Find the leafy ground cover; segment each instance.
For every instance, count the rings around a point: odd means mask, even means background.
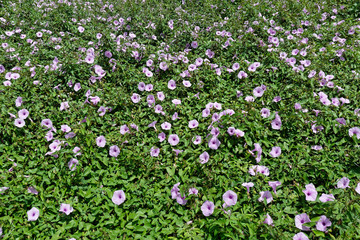
[[[149,1],[123,1],[41,0],[37,1],[0,1],[0,174],[0,234],[3,239],[305,239],[360,239],[360,99],[359,94],[360,78],[360,5],[355,1]]]

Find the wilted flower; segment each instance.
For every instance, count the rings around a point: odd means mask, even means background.
[[[31,193],[37,195],[38,193],[38,192],[34,187],[30,186],[31,187],[28,187],[27,191],[28,189],[28,193]]]
[[[262,149],[260,145],[261,144],[255,143],[254,145],[255,149],[251,151],[251,152],[254,157],[254,152],[258,152],[257,153],[256,159],[257,163],[260,162],[261,159]]]
[[[121,205],[126,199],[125,194],[123,190],[118,190],[116,191],[115,191],[112,197],[112,202],[117,205]]]
[[[201,208],[203,215],[207,217],[208,216],[212,215],[214,211],[215,206],[213,202],[209,201],[205,201],[202,205]]]
[[[198,190],[195,188],[190,188],[189,191],[189,195],[197,195],[198,194]]]
[[[80,162],[76,159],[72,158],[68,163],[68,166],[71,171],[77,170],[76,169],[76,167],[79,163]]]

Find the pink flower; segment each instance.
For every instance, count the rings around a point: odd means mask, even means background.
[[[359,139],[360,139],[360,128],[356,127],[352,127],[354,128],[350,128],[349,131],[349,136],[352,137],[354,136],[352,135],[356,135],[356,138]]]
[[[294,234],[293,240],[309,240],[309,239],[306,234],[305,234],[301,232],[297,233],[295,236]]]
[[[226,191],[223,195],[223,199],[227,206],[232,206],[236,204],[237,202],[237,194],[234,192],[230,190]]]
[[[263,88],[259,87],[256,87],[253,91],[253,95],[256,97],[261,97],[264,93],[264,92]]]
[[[257,200],[260,202],[264,201],[265,198],[266,200],[266,202],[267,204],[271,202],[273,199],[272,195],[270,191],[264,191],[260,192],[260,198]]]
[[[355,187],[355,191],[359,194],[360,194],[360,183],[358,183],[356,189]]]
[[[170,80],[168,83],[168,87],[170,90],[174,90],[176,87],[176,82],[174,80]]]
[[[153,157],[158,157],[159,153],[160,153],[160,149],[155,147],[152,147],[150,150],[150,155]]]
[[[172,134],[170,135],[169,136],[168,141],[170,145],[174,146],[178,144],[179,142],[179,138],[176,134]]]
[[[72,158],[68,163],[68,166],[71,171],[77,170],[76,169],[76,167],[79,163],[80,162],[76,159]]]
[[[253,187],[255,185],[251,182],[247,182],[249,183],[244,183],[241,185],[247,188],[247,192],[249,193],[250,189],[250,187]]]
[[[207,217],[213,214],[215,206],[213,202],[209,201],[205,201],[202,205],[201,208],[201,212],[202,210],[203,215]]]
[[[69,206],[71,205],[69,204],[62,203],[60,207],[60,210],[58,211],[65,213],[67,215],[69,215],[72,211],[73,213],[73,207]]]
[[[23,128],[21,127],[25,126],[25,122],[24,119],[23,119],[17,118],[19,119],[15,119],[14,123],[16,127]]]
[[[121,205],[126,199],[126,198],[125,194],[123,190],[118,190],[113,193],[112,202],[117,205]]]
[[[191,129],[196,128],[199,124],[197,120],[192,120],[190,121],[189,122],[189,128]]]
[[[269,226],[274,226],[273,221],[269,214],[266,214],[266,217],[263,223],[266,224],[271,225]]]
[[[271,156],[275,158],[280,156],[281,152],[281,148],[276,146],[277,147],[273,147],[270,153]]]
[[[35,207],[31,208],[27,213],[28,217],[28,221],[36,221],[38,219],[40,211],[39,213],[39,209],[38,209]]]
[[[265,118],[269,117],[270,115],[270,110],[266,108],[262,108],[260,112],[262,117]]]
[[[18,114],[19,118],[22,119],[26,119],[28,117],[29,113],[30,112],[26,109],[23,109],[19,111]]]
[[[296,215],[295,218],[295,226],[299,229],[305,231],[310,231],[310,228],[302,225],[305,223],[311,222],[310,218],[309,217],[306,213],[301,213],[303,214]]]
[[[308,201],[316,201],[317,194],[318,194],[316,190],[314,185],[312,184],[308,184],[304,187],[307,188],[302,192],[305,194],[307,202]]]
[[[101,135],[102,136],[100,136],[96,138],[96,143],[98,147],[105,147],[106,141],[105,137]]]
[[[335,199],[334,195],[332,194],[325,194],[323,193],[319,199],[322,203],[323,202],[334,201]]]
[[[206,151],[204,152],[199,156],[200,160],[200,163],[203,164],[207,163],[209,159],[209,155]]]
[[[112,146],[111,146],[109,151],[109,155],[116,158],[120,153],[120,150],[118,146],[114,145]]]
[[[69,108],[70,108],[68,102],[62,102],[60,106],[60,111],[65,110]]]
[[[343,188],[341,189],[349,188],[349,184],[350,180],[346,177],[344,177],[340,179],[337,183],[337,188]]]
[[[324,215],[322,215],[319,220],[316,224],[316,229],[320,231],[326,232],[326,228],[331,226],[332,224],[330,220]]]
[[[214,149],[214,150],[218,149],[218,148],[221,143],[216,137],[214,137],[211,139],[210,140],[208,144],[210,149]]]
[[[281,182],[279,181],[269,181],[268,183],[270,187],[272,187],[273,190],[276,195],[276,187],[281,185]]]

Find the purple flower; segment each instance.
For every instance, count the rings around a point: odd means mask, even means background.
[[[69,204],[62,203],[60,207],[60,210],[58,211],[65,213],[67,215],[69,215],[72,211],[73,213],[73,207],[69,206],[71,205]]]
[[[281,101],[281,97],[280,96],[276,96],[275,98],[274,96],[273,102],[277,102]]]
[[[196,128],[199,124],[197,120],[192,120],[190,121],[189,122],[189,128],[191,129]]]
[[[245,99],[245,101],[250,102],[254,102],[254,98],[251,96],[246,96]]]
[[[343,118],[337,118],[336,121],[341,124],[344,125],[346,125],[346,120]]]
[[[115,191],[112,197],[112,202],[117,205],[121,205],[126,199],[125,194],[123,190],[118,190],[116,191]]]
[[[67,125],[61,125],[61,132],[62,130],[65,134],[66,133],[71,131],[71,128]]]
[[[197,135],[193,138],[193,142],[195,145],[199,145],[200,144],[202,139],[201,136]]]
[[[261,97],[264,93],[264,92],[263,88],[259,87],[256,87],[253,91],[253,95],[256,97]]]
[[[210,148],[210,149],[214,149],[214,150],[218,149],[218,148],[221,143],[216,137],[212,137],[214,138],[211,138],[208,144]]]
[[[199,156],[200,160],[200,163],[203,164],[207,163],[209,159],[209,155],[206,151],[204,152]]]
[[[130,132],[129,127],[128,129],[127,125],[122,125],[120,128],[120,133],[123,135]]]
[[[174,103],[176,107],[178,105],[181,104],[181,100],[177,99],[173,99],[172,101],[173,105]]]
[[[296,110],[300,110],[302,108],[300,104],[299,103],[295,103],[294,107],[295,107]]]
[[[76,167],[79,163],[80,162],[76,159],[72,158],[68,163],[68,166],[71,171],[77,170],[76,169]]]
[[[43,121],[42,119],[41,126],[44,126],[48,128],[52,128],[53,126],[52,121],[49,119],[44,119]]]
[[[159,153],[160,153],[160,149],[158,148],[152,147],[150,151],[150,155],[153,157],[158,157]]]
[[[23,101],[22,102],[22,97],[18,97],[15,102],[16,107],[20,107],[22,105]]]
[[[161,124],[161,128],[165,130],[170,130],[171,128],[171,123],[165,122]]]
[[[316,201],[317,194],[318,194],[316,190],[314,185],[312,184],[308,184],[304,187],[307,188],[302,192],[305,194],[307,202],[308,201]]]
[[[205,201],[202,205],[201,208],[201,212],[202,210],[203,215],[207,217],[213,214],[215,206],[213,202],[209,201]]]
[[[29,113],[30,112],[26,109],[21,109],[23,110],[18,111],[18,115],[20,119],[26,119],[28,117]]]
[[[266,202],[267,204],[271,202],[273,199],[272,195],[270,191],[264,191],[260,192],[260,198],[257,200],[261,202],[265,200],[263,199],[266,199]]]
[[[81,84],[80,83],[76,83],[74,86],[74,91],[76,92],[80,90],[81,88]]]
[[[227,131],[230,136],[234,135],[235,131],[235,128],[233,127],[229,127]]]
[[[262,108],[260,112],[262,117],[265,118],[269,117],[270,115],[270,110],[266,108]]]
[[[175,184],[171,190],[171,193],[172,199],[176,199],[177,197],[180,193],[180,189],[177,187],[181,184],[180,183],[176,183],[178,184]]]
[[[303,214],[296,215],[295,218],[295,226],[299,229],[305,231],[310,231],[310,228],[302,225],[305,223],[311,222],[310,218],[309,217],[306,213],[301,213]]]
[[[28,217],[28,221],[36,221],[38,218],[40,213],[38,208],[34,207],[30,209],[27,213]]]
[[[355,187],[355,191],[359,194],[360,194],[360,183],[358,183],[356,189]]]
[[[332,194],[325,194],[323,193],[319,199],[322,203],[323,202],[334,201],[335,199],[334,195]]]
[[[102,136],[97,137],[96,139],[96,143],[98,147],[104,147],[106,143],[106,141],[105,137],[101,135]]]
[[[157,92],[157,96],[160,101],[163,101],[165,98],[165,96],[163,92]]]
[[[166,138],[166,136],[164,132],[161,132],[158,136],[160,142],[164,141]]]
[[[269,186],[271,186],[275,194],[276,194],[276,187],[281,185],[281,182],[279,181],[270,181],[268,182]]]
[[[112,146],[111,146],[109,151],[109,155],[116,158],[119,154],[120,152],[120,150],[118,146],[114,145]]]
[[[140,82],[138,85],[138,89],[141,91],[144,91],[145,90],[145,86],[146,86],[144,82]]]
[[[147,84],[145,87],[145,91],[148,91],[149,92],[153,90],[153,85],[151,84]]]
[[[254,176],[257,174],[255,173],[260,173],[266,176],[270,175],[269,174],[269,169],[267,167],[263,166],[256,165],[251,167],[250,167],[248,172],[251,173],[249,174]]]
[[[173,122],[174,121],[179,118],[178,115],[178,114],[179,113],[175,112],[172,117]]]
[[[140,100],[140,95],[135,93],[131,96],[132,103],[133,102],[134,103],[138,103]]]
[[[267,215],[266,213],[266,217],[263,223],[266,224],[271,225],[269,226],[274,226],[273,221],[273,220],[268,213]]]
[[[356,135],[357,139],[360,139],[360,128],[356,127],[352,127],[354,128],[350,128],[349,131],[349,136],[352,137],[354,135]]]
[[[223,195],[223,199],[227,206],[232,206],[236,204],[237,202],[237,194],[234,192],[230,190],[226,191]]]
[[[198,194],[198,190],[195,188],[190,188],[189,191],[189,195],[197,195]]]
[[[23,119],[17,118],[19,119],[15,119],[14,124],[16,127],[23,128],[21,127],[25,126],[25,122],[24,119]]]
[[[272,128],[276,130],[280,130],[282,123],[279,115],[276,113],[275,119],[273,120],[271,124]]]
[[[324,215],[322,215],[319,220],[316,224],[316,228],[317,230],[325,232],[327,227],[330,227],[332,224],[330,220]]]
[[[257,153],[256,159],[257,163],[261,161],[262,148],[261,148],[260,144],[256,143],[254,144],[255,148],[255,149],[251,151],[253,156],[254,156],[254,152],[258,152]]]
[[[37,195],[38,193],[38,192],[34,187],[30,186],[31,187],[28,187],[27,191],[28,189],[28,193],[31,193]]]
[[[315,145],[311,147],[313,150],[321,150],[322,148],[323,147],[319,145]]]
[[[175,146],[179,143],[179,138],[176,134],[173,134],[169,135],[168,141],[170,145]]]
[[[251,182],[247,182],[249,183],[244,183],[241,185],[247,188],[247,193],[249,193],[250,189],[250,187],[253,187],[255,185]]]
[[[168,87],[170,90],[174,90],[176,87],[176,82],[175,81],[171,79],[168,83]]]
[[[270,153],[271,156],[275,158],[280,156],[281,152],[281,148],[277,146],[275,147],[273,147]]]
[[[309,240],[309,239],[306,234],[305,234],[301,232],[297,233],[295,236],[294,234],[293,240]]]
[[[210,114],[210,109],[206,108],[202,111],[202,117],[204,117],[204,118],[209,116]]]
[[[344,177],[340,179],[337,183],[337,188],[343,188],[341,189],[349,188],[349,184],[350,180],[346,177]]]

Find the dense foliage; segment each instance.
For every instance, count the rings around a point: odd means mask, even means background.
[[[295,239],[360,239],[360,233],[360,87],[360,4],[355,1],[239,1],[235,0],[131,1],[72,0],[0,1],[0,235],[5,239]]]

